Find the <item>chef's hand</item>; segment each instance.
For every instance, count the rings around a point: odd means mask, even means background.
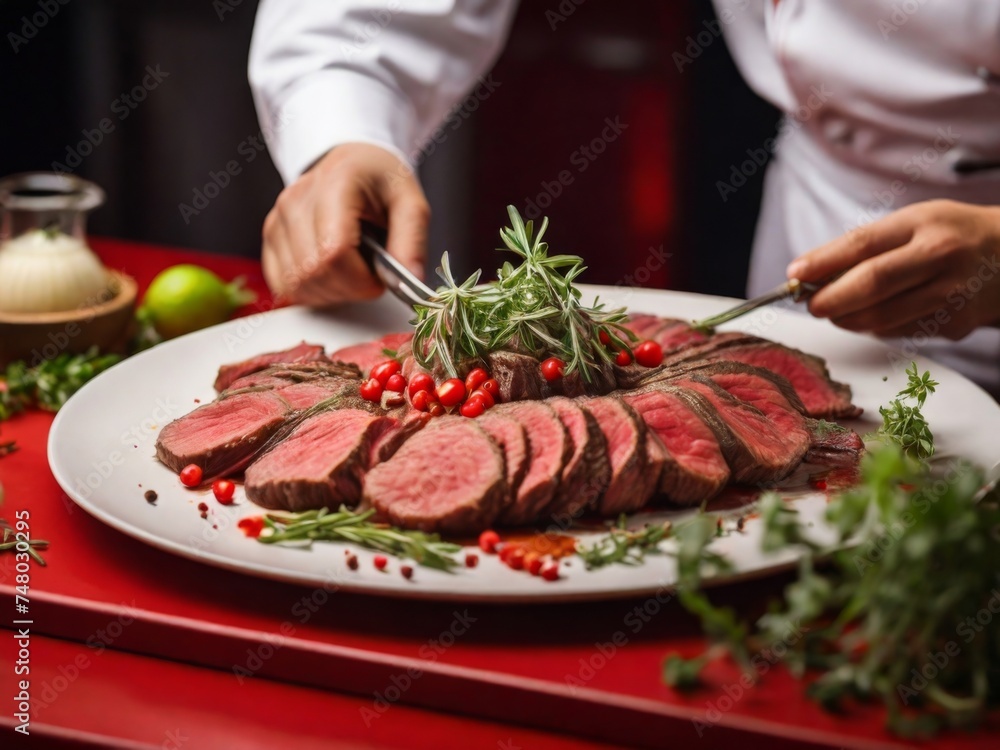
[[[275,295],[292,302],[318,307],[353,300],[374,298],[382,292],[383,286],[371,272],[357,250],[360,239],[360,220],[365,219],[388,227],[387,251],[422,278],[430,211],[426,198],[413,172],[386,150],[373,145],[350,143],[336,146],[292,184],[283,190],[264,222],[262,260],[265,279]]]
[[[889,337],[908,336],[922,330],[917,324],[921,321],[949,339],[960,340],[978,327],[1000,323],[1000,209],[944,200],[936,200],[908,205],[879,220],[863,226],[796,259],[787,269],[788,277],[817,283],[844,271],[843,275],[815,294],[808,305],[811,313],[844,328]]]

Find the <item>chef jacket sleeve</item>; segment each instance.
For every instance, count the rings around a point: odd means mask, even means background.
[[[262,0],[259,5],[250,51],[249,78],[260,122],[274,161],[285,182],[290,183],[331,148],[344,142],[365,142],[382,146],[411,166],[434,131],[491,66],[501,50],[516,9],[517,0]]]

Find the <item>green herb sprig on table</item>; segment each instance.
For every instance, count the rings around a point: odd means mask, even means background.
[[[442,259],[441,275],[445,285],[438,289],[435,303],[417,308],[413,352],[419,364],[430,369],[439,362],[451,377],[456,377],[462,360],[482,358],[493,351],[507,349],[543,358],[554,356],[564,359],[567,374],[579,370],[587,382],[593,379],[591,370],[612,361],[612,352],[599,340],[602,331],[617,348],[626,348],[634,336],[623,326],[626,316],[624,309],[607,310],[598,300],[593,306],[582,305],[580,292],[574,283],[586,268],[581,258],[573,255],[548,255],[548,243],[542,240],[548,225],[545,218],[536,235],[532,221],[524,222],[515,207],[507,206],[511,225],[499,233],[506,249],[522,259],[518,266],[507,261],[498,271],[498,281],[480,285],[479,270],[461,284],[454,278],[446,254]]]
[[[797,546],[804,550],[797,579],[752,629],[734,622],[731,611],[714,607],[699,591],[700,568],[712,554],[708,534],[696,539],[689,556],[694,562],[682,570],[678,587],[682,603],[701,618],[703,625],[716,644],[708,654],[689,661],[672,654],[664,664],[664,679],[678,687],[691,687],[707,657],[726,649],[743,665],[747,655],[783,642],[792,629],[804,634],[789,647],[784,661],[795,675],[819,672],[807,692],[831,710],[843,710],[851,699],[874,699],[887,706],[889,729],[904,735],[929,734],[946,726],[974,727],[1000,699],[1000,618],[984,627],[980,618],[1000,589],[1000,499],[994,485],[986,485],[981,470],[959,462],[943,475],[908,453],[902,442],[889,435],[863,459],[860,485],[833,498],[826,511],[828,524],[836,530],[836,540],[827,546],[815,542],[797,514],[775,493],[766,494],[759,503],[766,552]],[[936,386],[927,373],[917,377],[915,366],[907,373],[911,384],[900,394],[918,401]],[[925,445],[918,455],[930,455]],[[683,594],[694,590],[695,599]]]
[[[58,411],[74,393],[88,381],[104,370],[119,362],[121,358],[115,354],[99,354],[95,347],[83,354],[73,355],[65,353],[32,367],[20,360],[9,364],[0,376],[0,422],[33,406],[50,411]]]
[[[265,544],[293,544],[308,546],[317,541],[352,542],[369,549],[401,557],[411,558],[420,565],[441,570],[449,570],[460,565],[459,560],[452,556],[462,549],[460,545],[442,541],[438,535],[411,530],[404,530],[385,524],[369,521],[375,511],[355,512],[342,506],[336,513],[325,509],[297,513],[273,512],[265,515],[265,528],[257,540]]]
[[[0,529],[4,533],[0,542],[0,553],[5,552],[15,553],[24,552],[28,555],[40,565],[44,567],[47,564],[38,551],[47,549],[49,545],[48,540],[36,539],[31,539],[27,541],[20,541],[16,539],[15,531],[6,520],[0,518]]]

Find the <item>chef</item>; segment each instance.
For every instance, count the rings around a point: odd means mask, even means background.
[[[786,112],[771,150],[747,293],[756,295],[791,277],[817,282],[841,275],[812,298],[809,311],[844,328],[897,339],[907,357],[918,351],[944,361],[1000,396],[1000,270],[1000,1],[982,0],[714,0],[719,20],[735,60],[752,89]],[[517,3],[511,0],[261,0],[250,55],[250,82],[274,160],[287,186],[264,222],[263,269],[271,288],[300,303],[316,306],[377,296],[381,290],[356,251],[360,218],[388,221],[388,250],[416,272],[423,268],[430,209],[411,167],[448,114],[490,69],[505,41]]]

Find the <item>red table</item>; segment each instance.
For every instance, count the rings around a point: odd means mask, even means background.
[[[3,425],[3,439],[16,439],[22,449],[0,461],[0,479],[6,488],[5,518],[28,508],[33,535],[51,540],[47,567],[31,569],[31,697],[44,700],[32,718],[33,730],[100,746],[128,742],[169,747],[167,733],[178,728],[186,738],[183,747],[309,747],[313,744],[385,747],[449,746],[530,747],[582,746],[584,740],[637,746],[728,747],[898,747],[906,744],[884,732],[882,711],[858,706],[842,717],[829,715],[804,698],[802,685],[778,668],[771,669],[757,688],[744,690],[732,665],[715,664],[707,674],[713,689],[689,695],[675,693],[660,681],[660,662],[668,652],[694,653],[702,642],[695,623],[672,601],[640,600],[544,607],[461,605],[382,599],[269,582],[212,568],[156,550],[102,525],[72,503],[51,477],[44,452],[51,416],[32,412]],[[245,274],[251,287],[264,293],[258,265],[250,261],[106,241],[95,244],[107,263],[127,270],[144,286],[159,269],[177,262],[196,261],[227,277]],[[788,581],[779,577],[720,589],[713,595],[749,612]],[[13,558],[0,556],[0,626],[15,628]],[[938,747],[996,747],[1000,728],[996,721],[976,735],[950,735],[935,742]],[[16,696],[13,638],[0,651],[0,695]],[[445,632],[461,621],[468,625],[448,648],[437,648]],[[10,733],[13,720],[8,698],[0,723]],[[617,633],[627,642],[611,649]]]

